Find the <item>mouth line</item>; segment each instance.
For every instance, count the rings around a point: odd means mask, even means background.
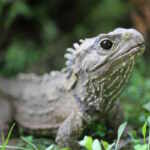
[[[113,62],[114,59],[114,61],[116,61],[121,59],[125,60],[124,59],[128,57],[128,59],[131,57],[142,53],[143,51],[138,50],[143,47],[144,47],[144,41],[143,43],[139,43],[139,44],[133,46],[129,49],[123,53],[120,53],[122,54],[115,56],[115,57],[111,59],[113,59],[112,61]]]
[[[110,63],[113,64],[115,62],[120,62],[120,59],[122,63],[125,62],[132,57],[133,57],[137,54],[136,53],[138,54],[138,50],[139,52],[139,54],[143,52],[140,51],[139,50],[140,46],[141,48],[144,47],[145,43],[144,45],[144,42],[140,43],[139,43],[133,46],[129,49],[123,53],[114,57],[115,58],[111,58]],[[109,59],[108,60],[101,64],[96,66],[91,70],[89,71],[93,71],[92,72],[98,69],[106,64],[107,64],[107,63]],[[128,57],[128,58],[126,61],[125,59]]]
[[[129,51],[134,48],[139,47],[141,47],[145,45],[145,43],[143,42],[141,43],[139,43],[135,45],[128,50]]]

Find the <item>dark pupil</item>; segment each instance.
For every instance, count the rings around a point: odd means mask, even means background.
[[[100,44],[103,49],[107,49],[107,50],[111,48],[113,44],[110,40],[103,40]]]

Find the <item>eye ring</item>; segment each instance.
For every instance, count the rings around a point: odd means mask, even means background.
[[[113,42],[112,41],[108,39],[105,39],[101,41],[100,44],[101,47],[106,50],[110,50],[112,48],[113,44]]]

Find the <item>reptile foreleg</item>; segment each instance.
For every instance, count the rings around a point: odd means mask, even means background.
[[[80,147],[77,141],[77,139],[81,136],[83,129],[83,125],[82,114],[79,112],[72,112],[68,118],[63,122],[59,129],[57,134],[56,141],[61,147],[69,147],[73,150],[77,150],[81,148]]]

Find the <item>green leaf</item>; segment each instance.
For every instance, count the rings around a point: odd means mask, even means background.
[[[120,138],[123,133],[123,132],[125,129],[127,125],[127,122],[124,123],[119,126],[118,133],[118,137]]]
[[[138,144],[134,146],[134,150],[147,150],[147,144],[142,144],[144,145]]]
[[[35,150],[38,150],[37,146],[34,144],[33,143],[33,137],[31,136],[27,137],[21,137],[21,140],[28,144],[29,146]]]
[[[88,136],[85,136],[83,140],[78,143],[82,146],[83,146],[88,150],[92,150],[92,145],[93,141],[92,137]]]
[[[140,143],[140,139],[138,139],[137,135],[137,131],[133,130],[130,130],[132,131],[128,131],[130,132],[128,133],[131,139],[132,143],[136,144]]]
[[[102,150],[101,144],[100,144],[99,140],[95,139],[93,142],[92,146],[92,150]]]
[[[113,144],[109,145],[107,150],[112,150],[112,149],[115,145],[115,143],[111,143]]]
[[[63,149],[59,149],[62,150],[72,150],[69,148],[61,148]]]
[[[51,144],[50,146],[45,149],[48,150],[70,150],[68,148],[64,148],[62,149],[58,148],[58,146],[54,144]]]
[[[123,131],[124,131],[127,124],[127,122],[124,123],[119,126],[118,132],[117,141],[115,146],[115,150],[119,149],[118,148],[119,143],[122,133],[123,135]]]
[[[150,112],[150,102],[149,102],[145,104],[144,103],[143,108],[149,112]]]
[[[47,150],[54,150],[54,145],[53,144],[51,145],[50,146],[45,149]]]
[[[144,143],[146,143],[146,136],[147,126],[147,122],[145,122],[142,128],[142,132],[144,140]]]
[[[150,115],[147,119],[147,122],[150,129]]]
[[[105,150],[107,150],[109,145],[109,143],[107,141],[101,140],[101,142]]]

